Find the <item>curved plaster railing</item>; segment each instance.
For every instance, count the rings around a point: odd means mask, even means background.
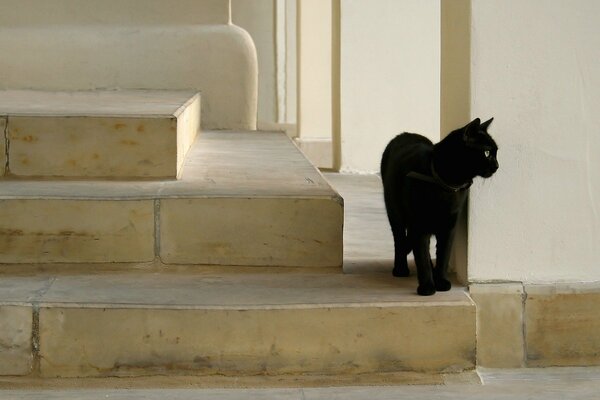
[[[230,23],[230,7],[229,0],[0,0],[0,89],[70,90],[111,89],[194,89],[202,92],[202,126],[208,129],[256,129],[258,67],[254,43],[246,31]]]

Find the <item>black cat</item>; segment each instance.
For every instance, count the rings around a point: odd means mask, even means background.
[[[467,190],[476,176],[488,178],[498,169],[497,155],[497,145],[486,131],[494,118],[483,123],[477,118],[464,127],[451,132],[448,136],[435,145],[427,138],[418,134],[404,133],[397,136],[388,144],[382,156],[381,169],[385,203],[394,238],[395,252],[393,276],[408,276],[409,272],[406,256],[412,249],[417,267],[418,285],[417,293],[424,296],[431,295],[438,291],[447,291],[452,287],[448,277],[448,265],[458,217],[467,197]],[[437,261],[434,269],[429,252],[431,234],[437,238]]]

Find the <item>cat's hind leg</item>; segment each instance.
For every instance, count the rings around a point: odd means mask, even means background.
[[[390,221],[391,223],[394,240],[394,267],[392,273],[394,277],[406,277],[410,275],[407,262],[407,255],[410,249],[406,233],[406,228],[401,224],[396,221],[394,222]]]
[[[436,293],[436,288],[433,277],[433,266],[429,250],[430,246],[430,235],[426,234],[420,234],[416,235],[411,235],[411,241],[417,270],[418,284],[417,292],[419,295],[426,296],[432,295]]]

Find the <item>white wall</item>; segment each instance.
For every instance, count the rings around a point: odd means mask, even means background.
[[[471,281],[494,280],[510,280],[530,282],[579,281],[600,281],[600,23],[600,2],[593,0],[564,1],[556,0],[472,0],[472,116],[495,117],[492,131],[499,144],[499,171],[490,181],[477,183],[471,191],[469,230],[469,277]]]
[[[298,132],[301,139],[327,138],[331,141],[332,116],[332,5],[330,0],[301,0],[298,4],[299,39],[298,44],[298,101]]]
[[[259,130],[263,125],[275,123],[277,119],[277,83],[275,30],[275,0],[231,0],[231,6],[232,22],[246,30],[252,38],[256,47],[258,63],[258,122]]]
[[[240,28],[230,24],[229,0],[174,0],[170,2],[158,0],[0,0],[0,72],[0,89],[85,90],[100,88],[173,89],[199,89],[202,93],[202,127],[210,129],[256,129],[256,97],[257,81],[256,51],[250,36]]]
[[[399,133],[406,131],[424,134],[435,141],[439,141],[440,121],[440,0],[379,0],[375,2],[360,0],[341,0],[341,151],[342,171],[356,171],[371,172],[378,171],[381,155],[389,140]]]

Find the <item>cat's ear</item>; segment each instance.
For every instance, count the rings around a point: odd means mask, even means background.
[[[476,118],[468,124],[463,128],[463,139],[466,141],[470,135],[471,135],[477,132],[479,128],[480,124],[480,118]]]
[[[487,131],[487,130],[489,126],[492,122],[494,118],[492,117],[487,121],[481,124],[479,128],[480,130],[488,132]]]

